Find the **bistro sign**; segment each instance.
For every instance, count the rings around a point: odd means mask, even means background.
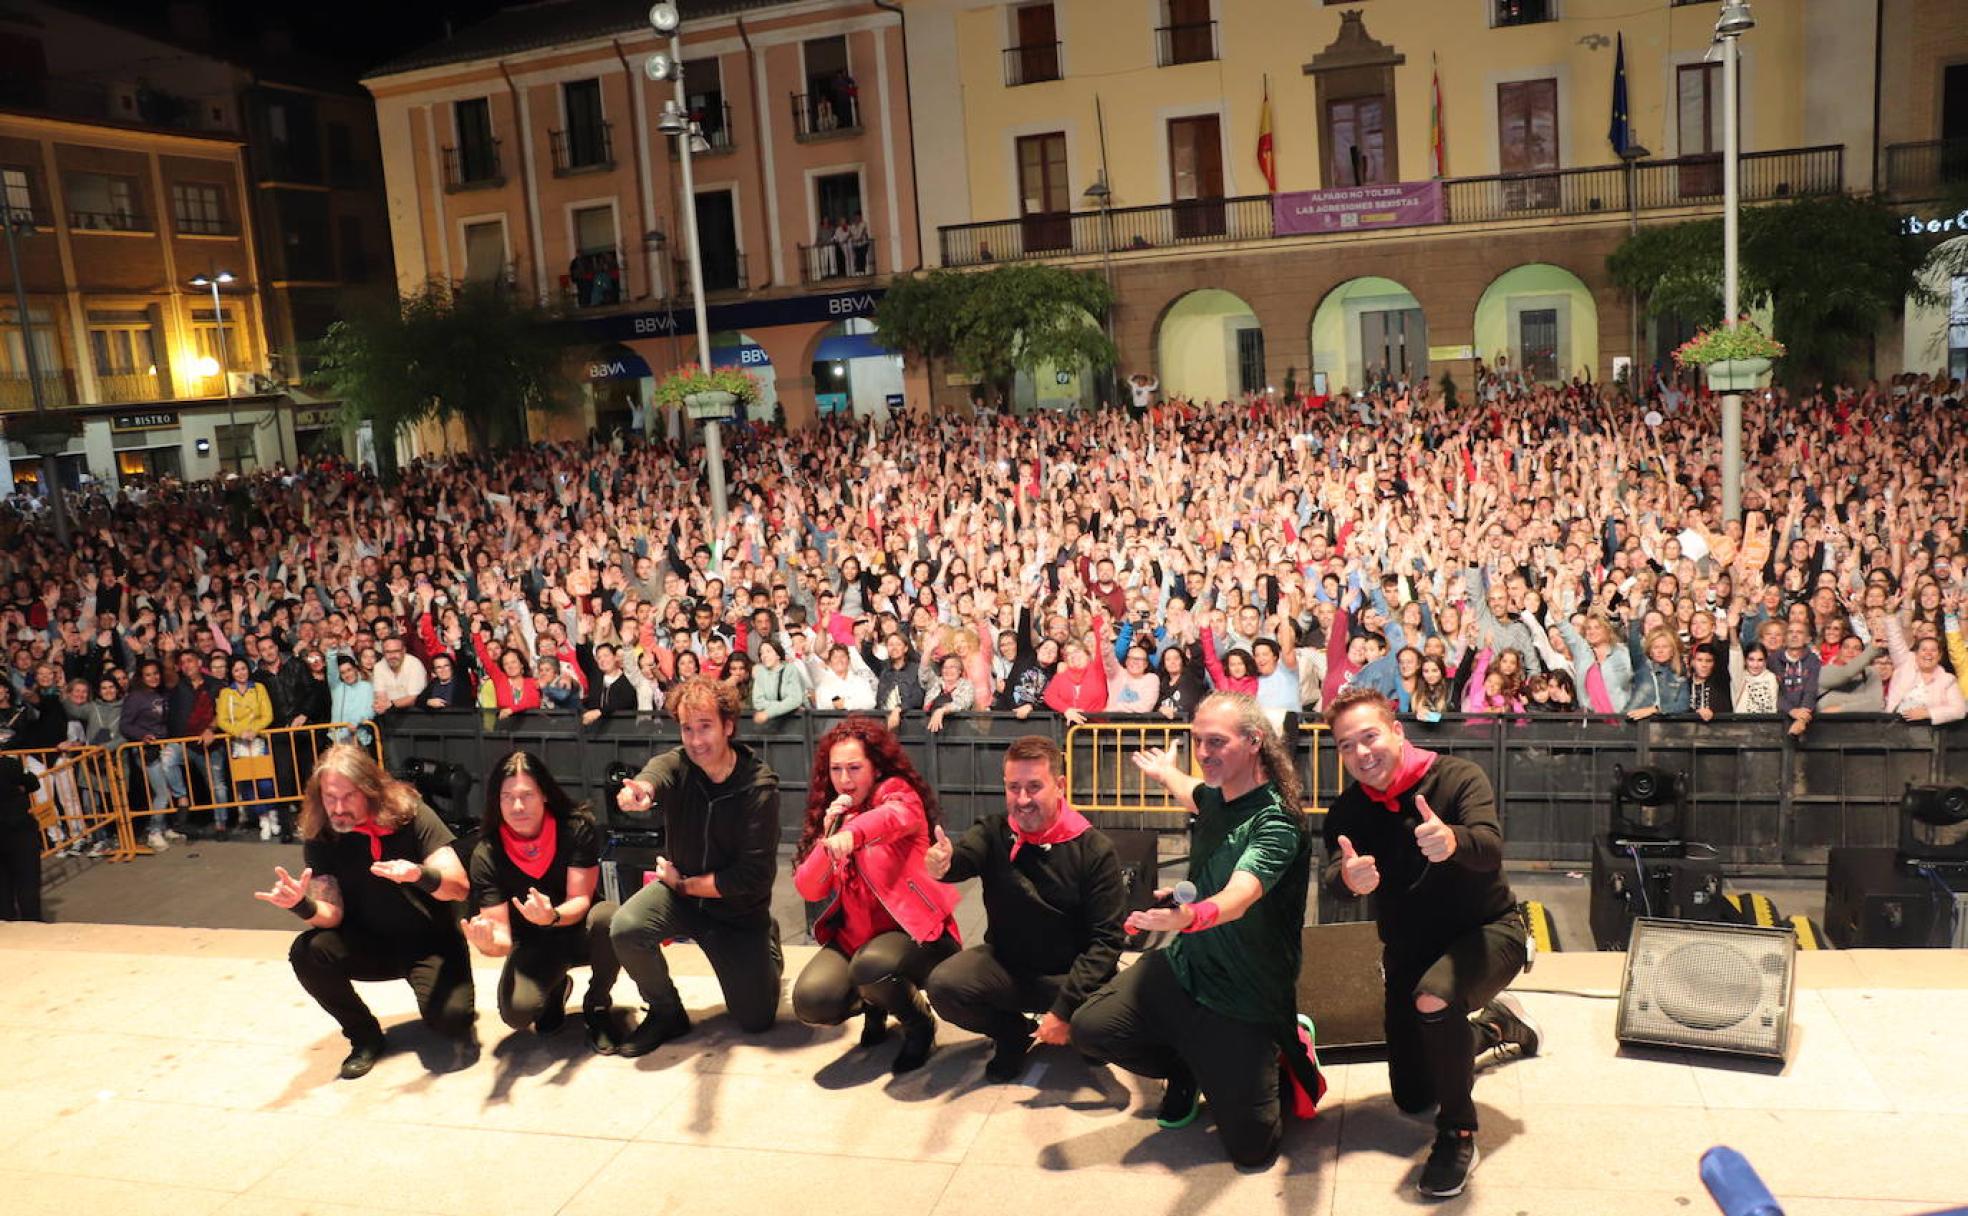
[[[177,413],[173,411],[155,411],[112,415],[112,430],[116,432],[137,431],[175,427],[180,422]]]

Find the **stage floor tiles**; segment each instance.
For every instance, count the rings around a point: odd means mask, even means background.
[[[1141,1216],[1368,1214],[1420,1207],[1412,1187],[1431,1131],[1392,1108],[1381,1062],[1337,1063],[1322,1116],[1288,1129],[1283,1157],[1265,1173],[1241,1173],[1223,1161],[1208,1114],[1184,1131],[1159,1131],[1152,1118],[1160,1087],[1041,1048],[1018,1085],[984,1085],[985,1042],[945,1027],[930,1066],[898,1082],[885,1069],[894,1046],[860,1051],[851,1032],[785,1024],[753,1041],[724,1019],[700,953],[677,949],[675,970],[699,1024],[693,1035],[638,1062],[589,1056],[575,1018],[553,1039],[507,1034],[492,1006],[497,968],[478,968],[483,1056],[469,1070],[432,1075],[417,1054],[430,1049],[405,984],[362,987],[399,1048],[362,1082],[335,1079],[344,1041],[291,979],[285,932],[0,924],[0,1211],[9,1214],[243,1214],[683,1212],[687,1216],[782,1214]],[[1794,1053],[1782,1072],[1671,1053],[1619,1053],[1613,1037],[1615,1002],[1549,990],[1613,994],[1622,956],[1574,953],[1543,957],[1517,990],[1546,1033],[1541,1056],[1485,1069],[1478,1081],[1484,1159],[1467,1194],[1443,1210],[1525,1216],[1704,1213],[1713,1210],[1696,1177],[1696,1157],[1712,1143],[1734,1144],[1754,1162],[1793,1216],[1928,1212],[1968,1200],[1968,1160],[1960,1130],[1968,1102],[1968,951],[1854,951],[1800,955]],[[788,983],[813,948],[788,948]]]

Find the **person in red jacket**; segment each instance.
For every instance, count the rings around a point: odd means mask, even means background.
[[[800,974],[791,993],[794,1013],[806,1025],[839,1025],[859,1011],[866,1013],[861,1046],[873,1046],[886,1036],[886,1018],[892,1014],[904,1028],[904,1041],[891,1069],[898,1075],[923,1066],[934,1047],[935,1020],[922,987],[934,967],[961,947],[952,911],[960,898],[954,889],[931,878],[924,867],[925,852],[942,834],[935,796],[907,758],[897,737],[875,718],[849,717],[824,734],[817,746],[802,834],[792,870],[799,895],[811,902],[831,901],[814,923],[813,934],[822,947]]]
[[[1097,656],[1101,654],[1102,621],[1096,616],[1089,642],[1074,641],[1067,643],[1061,666],[1046,685],[1044,698],[1047,705],[1073,723],[1084,723],[1089,715],[1104,712],[1107,703],[1108,691],[1104,665]]]

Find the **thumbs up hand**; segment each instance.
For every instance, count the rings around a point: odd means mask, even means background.
[[[1375,859],[1372,855],[1362,856],[1357,853],[1349,838],[1343,835],[1338,838],[1341,863],[1341,877],[1348,890],[1357,895],[1364,896],[1374,891],[1381,882]]]
[[[1452,828],[1435,816],[1424,797],[1417,795],[1416,804],[1422,816],[1422,822],[1415,827],[1416,842],[1423,856],[1431,863],[1439,863],[1453,856],[1457,847],[1457,841]]]
[[[925,853],[924,860],[925,870],[932,879],[942,880],[950,868],[954,847],[939,824],[935,830],[933,841]]]

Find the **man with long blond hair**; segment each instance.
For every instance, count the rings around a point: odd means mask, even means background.
[[[294,942],[289,958],[303,987],[340,1025],[352,1048],[339,1070],[344,1080],[366,1076],[386,1049],[382,1027],[353,988],[353,981],[409,980],[425,1023],[457,1045],[455,1064],[468,1063],[475,1045],[473,985],[469,951],[449,902],[465,898],[469,877],[453,848],[454,835],[410,786],[389,776],[368,750],[342,743],[324,752],[305,789],[301,815],[305,867],[298,877],[277,866],[274,885],[254,897],[292,912],[310,926]]]
[[[617,1051],[620,1056],[641,1056],[688,1032],[691,1024],[664,957],[664,941],[686,936],[702,948],[721,986],[728,1010],[746,1033],[762,1033],[777,1019],[784,965],[778,930],[770,906],[779,836],[779,787],[776,775],[749,746],[733,741],[741,702],[733,686],[697,675],[680,682],[667,697],[666,706],[679,723],[682,745],[656,756],[622,787],[617,806],[631,816],[654,812],[663,818],[670,855],[657,858],[651,880],[623,905],[612,921],[611,938],[623,969],[636,982],[649,1011]]]

